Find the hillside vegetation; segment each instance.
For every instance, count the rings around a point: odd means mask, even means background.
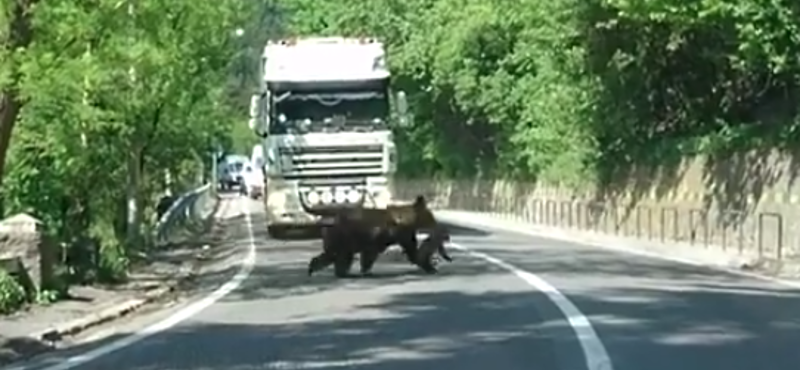
[[[789,148],[798,138],[798,86],[800,71],[800,2],[784,0],[637,0],[380,0],[344,1],[280,0],[269,4],[283,16],[285,35],[378,35],[390,45],[390,61],[398,86],[409,92],[415,111],[415,126],[403,136],[402,172],[413,175],[510,177],[574,183],[592,183],[606,178],[611,172],[635,165],[657,166],[687,155],[718,154],[761,147]]]

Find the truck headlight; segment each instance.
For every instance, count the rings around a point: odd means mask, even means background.
[[[292,167],[292,161],[290,156],[286,155],[281,155],[279,161],[280,165],[280,169],[285,172],[291,171]]]
[[[265,150],[265,165],[264,163],[265,174],[270,175],[275,175],[279,174],[281,170],[280,165],[277,159],[278,157],[275,148],[269,148]]]

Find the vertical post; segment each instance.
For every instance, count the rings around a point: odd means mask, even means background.
[[[239,72],[240,78],[240,89],[244,91],[247,83],[247,59],[250,54],[244,51],[248,49],[240,50],[240,58],[239,56],[240,62]]]
[[[135,10],[133,1],[128,1],[127,13],[128,17],[131,24],[131,46],[135,45],[135,37],[134,33],[136,25],[135,22]],[[132,62],[129,68],[129,78],[132,84],[134,83],[136,78],[135,75],[135,67]]]
[[[164,192],[166,196],[172,196],[173,194],[172,188],[173,186],[173,180],[171,172],[168,168],[164,172],[164,178],[165,190]]]
[[[82,104],[87,108],[90,104],[90,98],[89,94],[90,86],[90,81],[87,73],[84,77],[83,81]],[[87,124],[85,120],[81,120],[80,124],[81,128],[80,137],[81,144],[83,148],[88,148],[88,139],[86,131]],[[85,51],[85,57],[90,58],[93,51],[91,41],[87,43]]]
[[[212,194],[216,196],[218,189],[218,179],[217,156],[217,149],[215,144],[212,154],[211,159],[212,160],[211,167],[212,172],[210,177],[211,181]]]
[[[244,28],[238,28],[234,30],[234,34],[236,42],[237,52],[233,56],[237,59],[238,69],[237,73],[239,78],[239,87],[240,91],[244,91],[247,83],[247,74],[249,51],[249,46],[244,38],[245,32]]]

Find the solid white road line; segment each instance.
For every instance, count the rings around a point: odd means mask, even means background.
[[[588,318],[578,309],[576,305],[557,289],[549,283],[538,276],[499,259],[484,253],[475,251],[456,243],[449,243],[453,248],[460,250],[474,258],[478,258],[497,266],[513,274],[535,289],[542,292],[561,312],[574,332],[580,344],[584,354],[588,370],[613,370],[613,365],[605,347],[597,334]]]
[[[84,353],[66,358],[58,364],[41,368],[38,370],[68,370],[87,363],[106,355],[129,346],[149,337],[174,327],[183,321],[201,312],[238,288],[248,278],[252,271],[256,260],[256,243],[253,228],[252,217],[248,208],[249,204],[244,204],[245,220],[248,231],[248,252],[242,262],[242,267],[233,278],[202,299],[193,303],[161,321],[156,323],[128,336]],[[14,367],[8,370],[24,370],[35,369],[34,365]]]

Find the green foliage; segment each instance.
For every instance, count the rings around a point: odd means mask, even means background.
[[[27,211],[44,222],[55,236],[69,244],[84,237],[101,241],[93,276],[117,282],[126,276],[131,248],[142,248],[140,234],[147,231],[149,216],[160,193],[165,192],[165,172],[171,173],[176,193],[199,185],[200,164],[208,162],[214,142],[229,142],[234,125],[246,126],[245,111],[237,107],[227,84],[242,46],[236,32],[250,12],[248,3],[235,0],[139,0],[135,1],[97,0],[88,2],[20,0],[0,2],[0,95],[20,102],[21,111],[3,124],[0,136],[10,137],[10,144],[0,150],[7,154],[2,179],[4,215]],[[22,21],[30,26],[32,38],[27,40],[10,30]],[[30,11],[18,13],[13,8],[33,4]],[[7,305],[13,297],[4,295],[0,305]],[[137,207],[126,207],[133,200]]]
[[[43,305],[48,305],[58,301],[58,300],[62,298],[62,293],[58,291],[52,290],[41,290],[36,298],[36,303]]]
[[[595,181],[607,171],[642,161],[657,164],[674,157],[772,145],[788,145],[798,138],[798,84],[800,73],[800,4],[786,0],[768,1],[717,0],[697,2],[673,0],[632,1],[628,0],[386,0],[342,1],[279,0],[278,5],[291,33],[303,35],[377,35],[387,42],[396,85],[408,92],[415,112],[415,126],[402,133],[402,170],[406,175],[487,176],[534,178],[564,182]]]
[[[107,244],[101,245],[97,271],[99,281],[118,283],[126,282],[128,269],[130,262],[125,250],[121,245]]]
[[[253,134],[252,130],[247,125],[239,124],[232,129],[230,137],[230,143],[226,143],[230,147],[226,148],[229,152],[250,156],[253,146],[259,143],[259,137]]]
[[[26,294],[24,288],[4,270],[0,270],[0,314],[6,314],[15,311],[24,306],[26,302]]]

